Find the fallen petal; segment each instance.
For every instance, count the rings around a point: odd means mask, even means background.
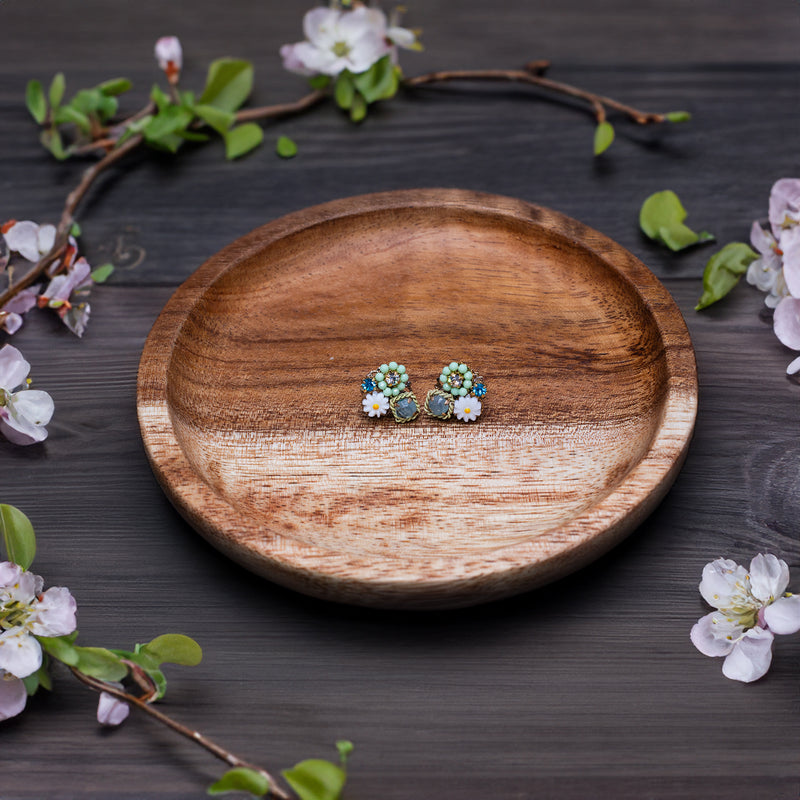
[[[0,387],[9,391],[13,390],[23,384],[30,370],[30,365],[24,358],[19,350],[11,345],[6,344],[4,347],[0,348]]]

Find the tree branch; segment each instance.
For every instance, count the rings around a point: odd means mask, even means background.
[[[664,114],[646,112],[604,96],[544,77],[541,73],[548,66],[546,62],[531,62],[525,70],[488,69],[484,70],[447,70],[428,73],[403,80],[403,86],[410,88],[415,88],[439,83],[464,80],[471,81],[518,82],[536,86],[543,89],[585,101],[591,106],[598,122],[605,121],[605,108],[611,108],[626,115],[638,124],[646,124],[664,122],[666,118]]]
[[[199,745],[231,767],[241,767],[253,770],[263,775],[269,783],[269,795],[280,800],[293,800],[292,796],[283,790],[274,777],[263,768],[242,759],[198,732],[178,722],[140,698],[125,691],[83,673],[74,667],[69,667],[74,676],[83,684],[98,692],[104,692],[139,709],[167,727]]]
[[[329,96],[327,92],[320,90],[315,90],[296,101],[287,103],[245,109],[240,111],[235,115],[238,123],[285,116],[301,112],[317,104]]]

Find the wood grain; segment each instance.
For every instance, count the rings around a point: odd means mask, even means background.
[[[141,360],[138,406],[144,441],[158,478],[181,513],[216,546],[254,571],[305,593],[365,605],[430,608],[469,605],[526,590],[584,566],[629,533],[663,496],[677,473],[693,430],[697,399],[694,355],[682,317],[662,285],[631,254],[596,232],[551,211],[510,199],[455,190],[417,190],[351,198],[302,211],[264,226],[212,257],[175,295],[152,329]],[[477,425],[422,417],[408,426],[366,417],[361,410],[359,382],[375,365],[396,359],[406,364],[420,399],[434,384],[443,364],[455,358],[476,366],[491,388]]]

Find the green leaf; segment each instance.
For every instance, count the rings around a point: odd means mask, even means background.
[[[77,238],[82,235],[82,231],[81,227],[77,222],[73,222],[70,228],[69,234],[74,237]]]
[[[226,132],[225,136],[226,150],[226,159],[232,160],[245,154],[261,144],[263,140],[263,131],[261,127],[253,122],[243,124]]]
[[[44,664],[35,672],[22,679],[26,689],[28,696],[33,696],[40,687],[50,691],[52,690],[52,680]]]
[[[202,659],[202,650],[199,644],[192,638],[181,634],[164,634],[141,646],[138,651],[146,654],[154,659],[157,664],[168,663],[190,666],[194,666],[200,663]]]
[[[345,770],[347,761],[354,748],[354,744],[348,740],[340,740],[335,743],[340,757],[340,766]]]
[[[220,59],[215,61],[210,65],[204,90],[199,100],[200,104],[210,105],[224,111],[235,112],[247,99],[252,89],[253,81],[253,66],[249,61],[232,59]]]
[[[684,111],[677,111],[673,112],[670,112],[665,115],[666,120],[673,123],[679,123],[689,121],[691,118],[691,113]]]
[[[354,97],[353,102],[350,108],[350,117],[352,122],[360,122],[366,117],[367,111],[367,102],[360,93],[356,93]]]
[[[170,97],[156,84],[154,84],[151,90],[150,98],[156,105],[159,111],[163,111],[167,107],[172,104]]]
[[[8,560],[27,570],[33,562],[36,550],[36,541],[33,527],[26,515],[14,506],[4,504],[0,504],[0,528]]]
[[[234,123],[236,118],[234,113],[222,110],[213,106],[200,104],[194,107],[195,114],[216,131],[224,136]]]
[[[335,101],[340,108],[347,110],[351,108],[355,95],[355,87],[352,77],[349,72],[343,71],[337,78],[334,88],[334,97]]]
[[[107,96],[116,96],[128,91],[132,88],[132,82],[125,78],[114,78],[100,84],[96,87],[101,93]]]
[[[184,140],[194,142],[205,142],[210,139],[209,135],[195,131],[184,130],[176,132],[177,136]]]
[[[746,243],[734,242],[726,245],[718,252],[711,256],[706,265],[703,276],[703,293],[695,308],[699,311],[716,302],[729,293],[736,285],[751,263],[758,258],[758,254],[751,249]]]
[[[280,136],[277,141],[276,146],[276,153],[282,158],[292,158],[297,154],[298,150],[297,145],[291,138],[284,136]]]
[[[357,90],[361,93],[368,104],[383,99],[387,99],[395,95],[399,86],[399,79],[390,56],[386,55],[380,59],[364,72],[353,75],[352,80]]]
[[[683,223],[687,213],[676,194],[669,190],[654,193],[644,201],[640,211],[640,227],[645,234],[652,239],[662,243],[674,251],[678,251],[701,241],[701,237]],[[710,234],[704,234],[704,241],[709,241],[714,238]]]
[[[45,98],[41,82],[37,80],[31,80],[27,83],[25,100],[27,108],[37,123],[41,124],[45,121],[47,114],[47,102]]]
[[[308,82],[311,88],[317,90],[321,90],[327,88],[330,83],[331,78],[327,75],[317,75],[310,78]]]
[[[164,144],[168,141],[170,136],[180,131],[184,131],[192,121],[193,115],[189,110],[173,105],[168,105],[151,119],[143,129],[142,133],[148,142],[158,144]]]
[[[77,666],[80,660],[80,656],[73,642],[75,638],[75,633],[68,636],[54,637],[48,637],[38,636],[36,637],[45,652],[55,659],[69,666]]]
[[[215,783],[208,788],[207,793],[211,795],[218,795],[236,791],[248,792],[257,797],[262,797],[269,792],[270,785],[268,779],[261,773],[254,770],[242,767],[237,767],[228,771]]]
[[[94,283],[104,283],[114,271],[114,266],[110,263],[106,263],[94,269],[89,275]]]
[[[76,125],[84,134],[90,134],[91,130],[91,122],[87,115],[70,105],[66,105],[57,108],[54,112],[53,119],[56,124],[62,124],[71,123]]]
[[[608,121],[603,121],[597,125],[594,137],[594,155],[598,156],[607,150],[613,142],[615,137],[615,132],[613,126]]]
[[[108,649],[97,647],[81,647],[75,646],[74,650],[78,657],[77,663],[72,665],[85,674],[103,681],[119,681],[128,674],[128,667],[120,662],[120,658]]]
[[[319,759],[309,759],[301,762],[290,769],[282,771],[282,774],[292,788],[302,800],[338,800],[340,796],[346,780],[346,774],[343,769],[328,761]]]
[[[59,72],[53,77],[49,90],[49,101],[52,108],[57,108],[60,104],[63,98],[66,86],[65,81],[65,77],[63,73]]]
[[[64,148],[59,132],[54,128],[49,130],[43,130],[40,135],[40,140],[43,146],[48,149],[55,158],[59,160],[65,160],[70,156]]]

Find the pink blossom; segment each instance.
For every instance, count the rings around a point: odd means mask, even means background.
[[[166,36],[158,39],[155,45],[154,52],[159,68],[166,73],[171,82],[177,79],[182,67],[182,48],[179,39],[175,36]]]
[[[49,224],[41,225],[28,220],[22,221],[12,221],[3,226],[3,236],[7,246],[10,251],[19,253],[25,259],[32,262],[38,262],[41,257],[49,252],[53,247],[55,242],[56,230],[55,226]]]

